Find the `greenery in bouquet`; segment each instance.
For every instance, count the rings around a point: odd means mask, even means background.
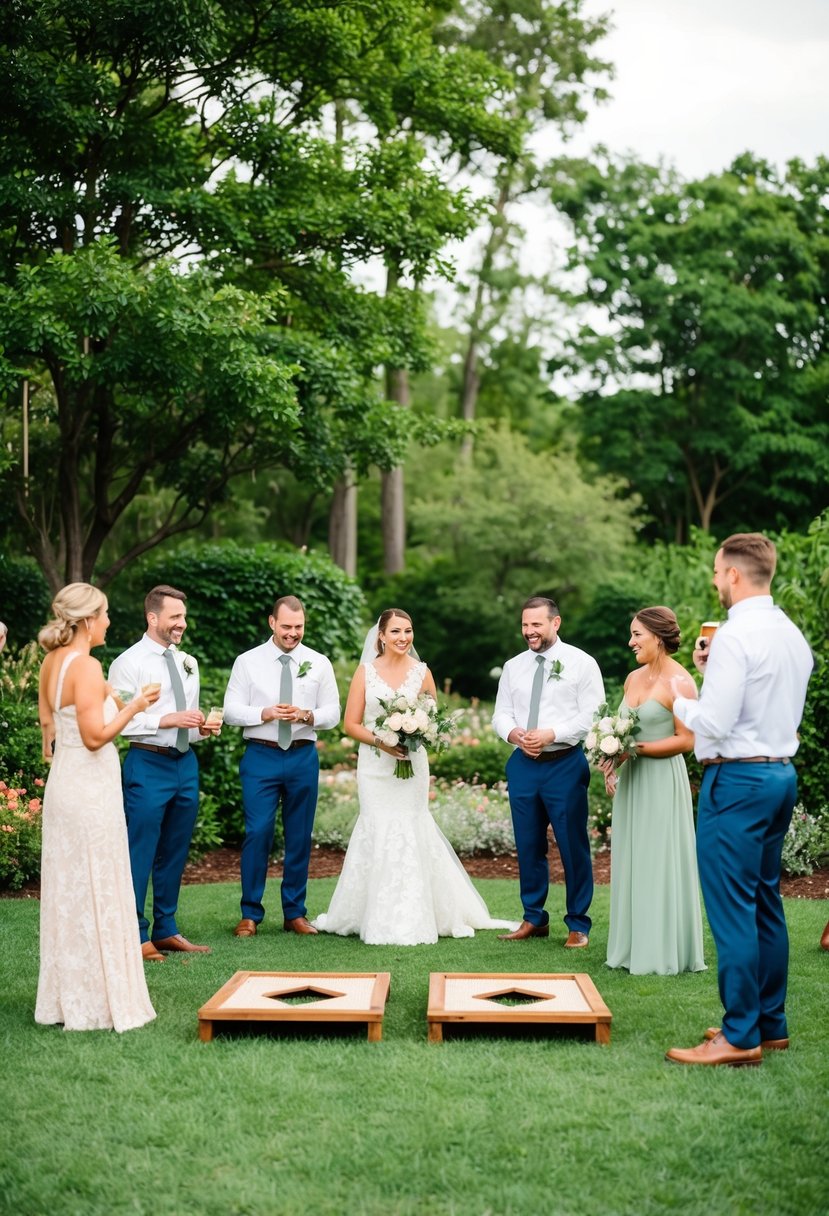
[[[626,752],[631,759],[638,755],[632,745],[639,730],[639,716],[637,710],[629,708],[620,713],[610,714],[607,703],[603,703],[596,711],[591,728],[584,740],[584,749],[590,763],[597,765],[609,759],[615,762]]]
[[[393,697],[386,699],[379,698],[381,712],[375,720],[373,732],[380,741],[390,747],[403,746],[409,754],[423,746],[437,752],[448,746],[458,729],[461,711],[451,711],[441,706],[428,693],[421,693],[412,699],[399,692]],[[397,760],[395,767],[395,777],[406,779],[413,775],[411,760],[407,758]]]

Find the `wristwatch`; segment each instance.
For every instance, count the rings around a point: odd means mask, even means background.
[[[303,724],[310,724],[312,717],[312,710],[305,710],[302,717]]]

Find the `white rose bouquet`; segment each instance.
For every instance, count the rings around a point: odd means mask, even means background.
[[[627,753],[631,759],[637,757],[637,751],[632,745],[639,729],[639,716],[636,709],[626,708],[623,713],[609,714],[607,703],[603,703],[597,710],[590,730],[585,738],[583,746],[588,759],[592,763],[597,765],[603,761],[610,760],[616,762],[623,753]]]
[[[390,747],[403,746],[411,753],[424,745],[437,752],[448,746],[453,735],[457,733],[460,711],[451,713],[440,707],[430,694],[421,693],[413,700],[400,693],[388,700],[378,699],[382,709],[375,722],[373,732],[380,741]],[[410,758],[396,760],[395,777],[408,778],[414,774]]]

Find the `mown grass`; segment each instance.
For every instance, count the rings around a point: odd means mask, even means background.
[[[137,1032],[74,1034],[34,1026],[32,1016],[37,975],[37,902],[5,899],[0,906],[0,1037],[3,1065],[0,1173],[0,1211],[17,1216],[119,1216],[123,1213],[273,1216],[296,1212],[455,1216],[610,1213],[818,1214],[827,1211],[828,956],[817,944],[828,913],[826,901],[788,901],[792,956],[789,1010],[793,1047],[748,1070],[686,1070],[663,1062],[666,1047],[691,1044],[719,1015],[713,948],[707,940],[708,973],[675,977],[632,977],[605,969],[608,889],[597,889],[590,949],[572,958],[555,923],[551,940],[502,944],[493,932],[419,948],[367,947],[349,938],[302,939],[282,933],[275,886],[268,894],[271,919],[257,938],[245,941],[229,935],[238,914],[238,888],[231,884],[184,888],[181,925],[191,937],[214,945],[211,957],[177,958],[146,968],[158,1021]],[[590,972],[615,1017],[610,1048],[569,1038],[475,1036],[427,1044],[425,1014],[430,970],[567,971],[575,967]],[[368,1044],[363,1037],[220,1035],[210,1045],[198,1041],[196,1011],[235,969],[390,970],[392,984],[382,1044]],[[517,884],[503,880],[478,882],[494,916],[517,914]],[[335,880],[311,883],[311,914],[326,907]],[[550,900],[554,923],[561,914],[559,887]]]

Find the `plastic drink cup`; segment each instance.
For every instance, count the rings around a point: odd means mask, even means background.
[[[700,637],[704,638],[709,645],[711,640],[719,627],[720,622],[712,621],[708,621],[701,624],[699,633]]]
[[[223,722],[223,707],[211,707],[211,708],[206,718],[206,725],[211,726],[221,726]]]

